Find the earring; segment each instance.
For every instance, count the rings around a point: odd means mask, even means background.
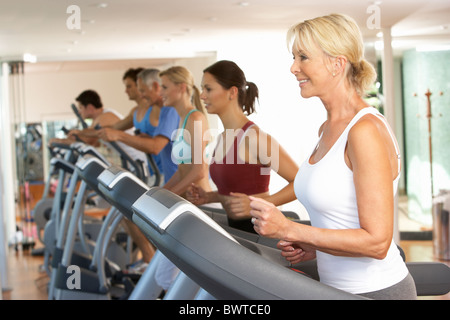
[[[332,76],[335,77],[337,75],[334,73],[332,73]]]

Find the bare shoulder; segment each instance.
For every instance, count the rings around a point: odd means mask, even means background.
[[[196,123],[197,123],[201,122],[204,127],[203,130],[207,130],[208,129],[207,124],[207,119],[205,115],[202,112],[198,111],[200,112],[195,112],[191,113],[188,119],[187,126],[188,129],[193,129]]]
[[[363,116],[359,121],[358,120],[355,124],[349,131],[349,140],[359,139],[363,139],[367,141],[374,139],[381,138],[386,132],[387,134],[387,129],[382,120],[377,116],[370,114]]]
[[[374,160],[379,161],[383,158],[390,159],[392,163],[392,166],[396,166],[397,157],[394,144],[395,143],[391,137],[386,124],[377,116],[369,114],[363,117],[350,129],[348,136],[348,156],[354,155],[363,159],[367,162]]]
[[[202,113],[204,112],[198,111],[200,112],[193,112],[190,114],[189,119],[197,120],[201,120],[206,119],[206,116]]]

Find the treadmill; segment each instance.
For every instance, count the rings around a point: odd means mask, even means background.
[[[104,171],[99,177],[99,190],[130,219],[135,222],[158,249],[157,253],[129,298],[132,299],[156,299],[161,289],[156,288],[152,276],[153,269],[160,254],[166,255],[181,271],[183,275],[200,288],[208,290],[210,298],[221,299],[358,299],[362,298],[319,283],[316,261],[308,261],[291,266],[281,257],[280,252],[276,247],[276,240],[249,233],[216,223],[214,219],[224,222],[223,213],[216,211],[201,210],[184,199],[162,188],[145,186],[139,179],[125,169],[112,166]],[[442,295],[450,292],[450,268],[444,264],[433,262],[406,263],[416,283],[418,296],[433,295]],[[190,286],[177,286],[178,290],[193,290]],[[292,271],[290,267],[305,273],[310,277]],[[197,297],[209,297],[199,292]],[[298,288],[309,288],[305,292]],[[191,292],[183,297],[191,297]],[[176,283],[183,283],[177,278]],[[248,268],[255,265],[255,269]],[[170,295],[171,288],[166,295]],[[264,279],[264,284],[259,283]]]
[[[125,169],[113,165],[108,168],[99,175],[98,179],[98,186],[99,190],[108,202],[115,207],[127,218],[132,221],[133,212],[132,205],[138,198],[151,188],[132,173]],[[158,264],[163,258],[162,254],[157,250],[151,261],[133,289],[129,299],[132,300],[155,300],[162,296],[163,290],[155,280],[155,276]],[[192,299],[199,289],[198,285],[194,283],[185,277],[180,275],[177,280],[177,284],[176,288],[171,288],[164,297],[178,299]]]
[[[216,299],[239,300],[243,299],[258,300],[270,300],[325,299],[329,300],[360,299],[364,298],[325,285],[306,276],[297,273],[285,267],[268,260],[239,243],[231,234],[227,232],[200,209],[182,198],[165,189],[153,187],[138,199],[132,206],[134,212],[133,220],[152,241],[164,255],[168,258],[189,277]]]
[[[92,256],[88,254],[87,244],[83,245],[84,249],[84,253],[75,251],[74,248],[77,236],[81,234],[80,239],[83,244],[84,238],[81,231],[82,226],[83,209],[89,189],[97,192],[96,181],[96,177],[105,169],[107,165],[97,157],[90,155],[85,155],[84,157],[80,157],[76,164],[76,174],[81,180],[81,184],[71,215],[64,218],[67,220],[61,228],[61,234],[58,241],[54,256],[55,256],[54,271],[51,278],[49,292],[49,299],[109,299],[107,277],[105,273],[105,264],[106,250],[108,246],[108,242],[112,235],[112,232],[120,221],[116,219],[117,215],[116,209],[112,208],[103,222],[100,230]],[[66,286],[72,273],[67,271],[72,264],[80,267],[81,287],[74,291]],[[126,261],[126,254],[124,251],[120,259]]]
[[[108,279],[113,273],[125,267],[129,258],[127,252],[114,242],[110,241],[123,218],[118,209],[112,206],[103,222],[96,242],[93,254],[84,257],[74,250],[75,241],[77,234],[82,235],[83,223],[82,224],[83,208],[88,190],[92,190],[96,194],[104,197],[102,192],[98,188],[98,176],[111,165],[91,146],[79,146],[79,151],[81,155],[76,164],[75,176],[80,178],[81,183],[71,216],[66,218],[67,222],[63,223],[64,227],[60,234],[54,268],[58,271],[53,272],[50,287],[49,298],[66,299],[111,299],[111,286]],[[80,290],[68,290],[67,283],[71,273],[67,271],[70,265],[80,266],[82,281]],[[91,254],[89,248],[83,236],[79,236],[85,253]],[[140,179],[146,178],[144,174]],[[107,259],[108,255],[112,260]],[[77,259],[75,263],[73,258]]]
[[[187,201],[165,189],[154,187],[141,196],[133,205],[133,220],[164,254],[188,276],[216,299],[250,299],[254,300],[277,299],[286,299],[290,300],[303,299],[329,299],[362,299],[362,297],[345,292],[323,284],[309,277],[297,273],[281,265],[268,260],[255,252],[240,244],[236,239],[211,219],[202,211]],[[439,295],[448,293],[450,289],[450,268],[443,263],[417,263],[407,263],[407,265],[416,283],[419,295]]]

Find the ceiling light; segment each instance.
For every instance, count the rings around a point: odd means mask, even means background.
[[[36,56],[29,53],[25,53],[24,55],[23,53],[23,61],[26,62],[35,63],[37,62],[37,58]]]
[[[104,8],[108,7],[108,4],[106,3],[99,3],[97,6],[97,8]]]
[[[248,2],[241,2],[240,1],[239,6],[244,7],[246,7],[250,5],[250,3]]]

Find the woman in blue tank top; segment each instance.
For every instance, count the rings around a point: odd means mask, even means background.
[[[181,124],[178,131],[175,135],[172,150],[172,161],[178,164],[178,169],[164,187],[178,195],[185,196],[185,192],[192,183],[199,184],[207,190],[212,190],[209,183],[208,166],[209,164],[206,158],[206,150],[210,139],[208,122],[206,117],[206,113],[199,97],[199,92],[194,83],[193,77],[189,70],[180,66],[174,66],[160,73],[162,85],[162,91],[163,101],[165,105],[172,105],[178,113],[181,119]]]
[[[204,156],[206,147],[209,141],[209,126],[199,96],[198,90],[195,86],[193,77],[189,70],[180,66],[174,66],[160,73],[162,88],[162,94],[164,105],[170,105],[174,107],[181,118],[180,123],[179,130],[175,131],[173,135],[172,161],[178,164],[178,169],[172,177],[163,187],[181,196],[185,196],[185,192],[192,183],[200,184],[205,189],[210,190],[208,171],[208,161]],[[167,290],[177,275],[179,271],[171,261],[164,257],[162,257],[156,269],[155,280],[163,289]]]

